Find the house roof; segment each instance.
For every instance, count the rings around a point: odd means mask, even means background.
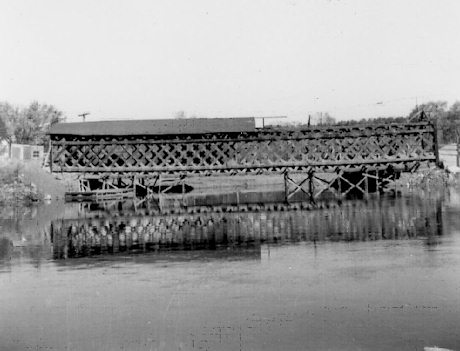
[[[136,120],[111,121],[89,122],[65,123],[59,123],[52,126],[50,131],[50,135],[67,135],[90,136],[96,136],[111,135],[115,136],[134,135],[165,135],[188,134],[198,134],[224,132],[234,132],[255,131],[255,121],[253,117],[248,118],[217,118],[177,119]]]

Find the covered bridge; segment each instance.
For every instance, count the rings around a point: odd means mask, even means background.
[[[337,188],[343,183],[346,189],[357,187],[367,193],[368,182],[377,183],[382,178],[400,171],[411,171],[425,163],[435,163],[437,159],[437,148],[436,129],[432,123],[425,121],[401,124],[359,125],[331,127],[285,128],[256,128],[254,118],[176,119],[66,123],[56,124],[51,129],[51,171],[77,173],[87,178],[99,179],[116,178],[125,180],[132,178],[155,179],[162,174],[184,175],[193,174],[251,174],[271,173],[284,174],[287,183],[292,183],[295,191],[301,191],[305,185],[311,190],[314,179],[326,188],[333,186]],[[303,172],[310,181],[293,182],[287,172]],[[352,172],[361,174],[352,181],[346,175]],[[327,177],[317,176],[326,173]]]
[[[64,172],[169,172],[184,170],[193,171],[204,165],[214,166],[230,160],[230,148],[220,148],[227,140],[237,138],[243,133],[252,133],[256,131],[254,118],[203,119],[171,119],[114,121],[71,123],[63,123],[52,126],[50,133],[52,149],[51,164],[51,171]],[[221,144],[216,146],[219,139]]]

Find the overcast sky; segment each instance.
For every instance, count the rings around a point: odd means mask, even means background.
[[[451,103],[460,98],[460,0],[371,1],[321,0],[316,1],[278,0],[226,0],[162,1],[140,0],[119,1],[113,0],[84,1],[44,0],[38,1],[0,0],[0,100],[24,106],[34,100],[54,105],[65,112],[69,121],[75,121],[80,113],[89,111],[88,120],[139,118],[169,118],[182,109],[188,115],[210,117],[289,115],[290,119],[298,120],[318,111],[328,112],[338,119],[406,115],[419,102],[443,99]]]

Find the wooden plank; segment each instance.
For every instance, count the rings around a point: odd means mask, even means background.
[[[370,160],[346,161],[333,161],[313,162],[281,163],[266,165],[235,165],[230,167],[226,166],[186,166],[164,167],[133,167],[129,166],[125,167],[73,167],[53,168],[54,171],[65,172],[190,172],[190,171],[194,172],[212,170],[234,170],[255,169],[286,168],[307,167],[349,166],[388,164],[398,164],[416,161],[436,161],[436,156],[432,156],[405,158],[394,158]]]
[[[436,162],[435,160],[437,166],[440,166],[439,151],[439,137],[438,133],[439,133],[438,129],[437,120],[435,120],[434,125],[434,134],[433,132],[434,140],[434,153],[436,158]]]

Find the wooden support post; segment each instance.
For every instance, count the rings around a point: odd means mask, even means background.
[[[438,129],[437,120],[431,123],[433,123],[434,134],[433,135],[433,143],[435,158],[436,166],[438,167],[440,166],[439,151],[439,133]]]
[[[186,207],[185,190],[186,190],[185,185],[186,185],[185,182],[186,174],[183,174],[181,177],[181,182],[182,190],[181,188],[182,194],[182,206]]]
[[[380,196],[380,187],[379,178],[380,180],[379,175],[379,171],[377,168],[375,172],[376,174],[375,182],[376,184],[376,192],[377,196]]]
[[[363,172],[365,186],[365,191],[364,196],[365,198],[369,197],[369,180],[368,173],[366,169],[364,169]]]
[[[49,157],[49,161],[48,159],[49,163],[50,173],[54,172],[53,171],[53,166],[52,168],[53,160],[53,155],[52,151],[53,147],[52,146],[51,139],[50,137],[49,144],[49,153],[48,151]]]
[[[315,171],[311,170],[308,175],[309,181],[309,189],[310,203],[315,203],[314,194],[314,188],[315,190],[314,183],[314,172]]]
[[[437,200],[436,203],[436,218],[437,230],[436,234],[439,236],[443,235],[443,226],[442,207],[442,202],[439,200]]]
[[[459,127],[457,127],[456,132],[456,166],[459,167],[460,167],[460,134]]]
[[[133,198],[135,198],[136,194],[136,188],[138,180],[137,179],[136,175],[133,176],[132,184]]]
[[[338,193],[341,198],[343,197],[342,188],[342,183],[341,176],[340,172],[341,173],[339,169],[336,170],[336,171],[338,175],[337,180]]]
[[[456,158],[456,166],[459,167],[460,167],[460,141],[458,137],[457,136],[457,140],[456,151],[457,151]]]
[[[159,173],[158,176],[158,198],[160,198],[161,192],[162,181],[161,177],[161,173]]]
[[[285,201],[288,205],[289,201],[288,182],[288,173],[286,170],[284,173],[284,183],[285,197]]]
[[[396,179],[397,181],[396,173],[394,169],[391,169],[391,173],[383,180],[385,180],[389,183],[387,183],[387,189],[392,191],[395,196],[397,191],[397,186]]]

